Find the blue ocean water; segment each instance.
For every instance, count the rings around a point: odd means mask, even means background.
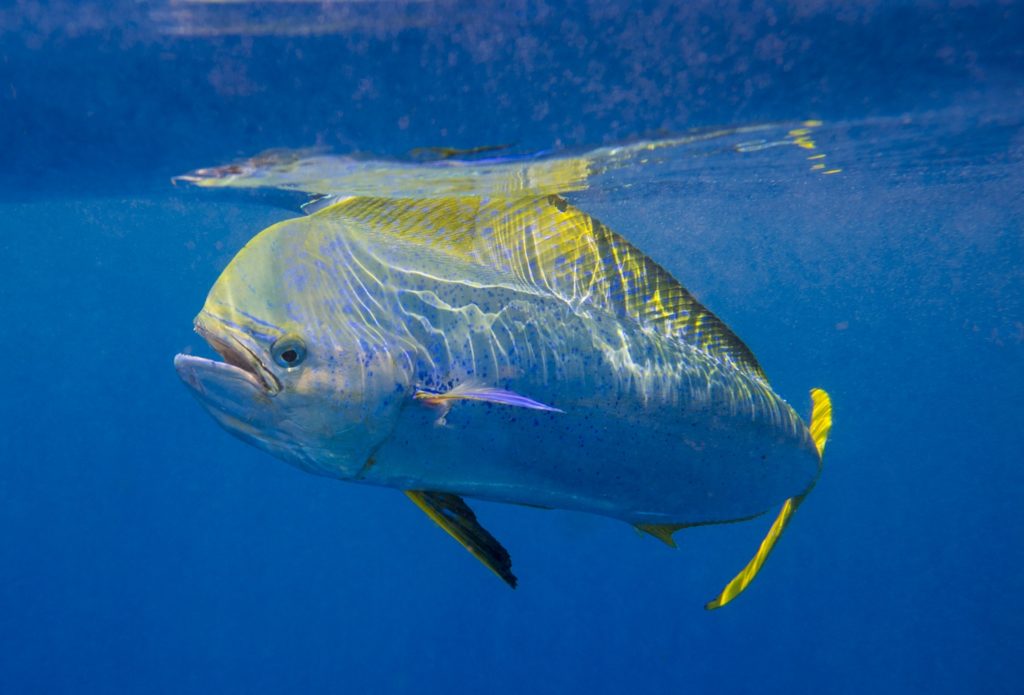
[[[17,2],[0,7],[0,316],[6,353],[0,435],[0,693],[105,692],[808,692],[1022,692],[1024,407],[1024,8],[1018,3],[476,3],[454,2],[214,3]],[[396,492],[307,476],[227,435],[198,407],[171,367],[175,352],[207,350],[190,326],[216,276],[241,246],[266,225],[297,214],[272,198],[172,187],[171,176],[272,148],[320,146],[365,157],[404,158],[415,147],[510,144],[508,155],[569,151],[708,128],[818,119],[814,152],[789,145],[748,151],[704,142],[608,173],[567,198],[620,232],[671,271],[754,350],[777,390],[805,414],[808,387],[829,388],[836,410],[823,476],[755,583],[733,604],[710,614],[702,607],[752,554],[770,521],[683,531],[676,552],[607,518],[475,502],[478,515],[511,552],[521,586],[511,592]],[[832,176],[814,168],[813,153],[826,154]]]

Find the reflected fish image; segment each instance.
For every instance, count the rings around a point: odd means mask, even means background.
[[[673,533],[688,527],[744,521],[774,510],[778,514],[755,556],[706,608],[725,606],[749,585],[819,476],[832,415],[828,394],[812,389],[809,423],[774,392],[752,351],[663,268],[606,226],[558,195],[525,193],[517,196],[452,195],[430,198],[338,195],[305,216],[283,221],[261,232],[236,255],[213,286],[194,327],[224,361],[183,354],[174,359],[179,376],[220,425],[243,440],[312,474],[401,490],[433,520],[513,588],[517,582],[507,550],[477,519],[464,498],[590,513],[620,519],[674,547]]]

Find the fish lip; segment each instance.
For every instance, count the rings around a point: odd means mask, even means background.
[[[275,396],[282,390],[282,384],[260,359],[255,351],[249,347],[230,329],[218,318],[205,312],[195,321],[195,330],[222,358],[223,362],[201,358],[193,358],[197,360],[204,360],[216,369],[229,372],[233,370],[243,374],[268,395]],[[205,319],[214,319],[213,324]]]
[[[174,359],[174,366],[182,380],[198,393],[204,394],[208,391],[205,380],[210,374],[217,375],[223,381],[239,381],[244,382],[261,393],[267,393],[265,386],[253,372],[232,365],[224,362],[189,354],[178,353]]]

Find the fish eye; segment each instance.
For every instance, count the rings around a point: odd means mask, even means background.
[[[288,335],[281,338],[274,343],[271,349],[271,353],[275,362],[280,366],[284,368],[292,368],[301,364],[304,360],[306,356],[306,348],[304,343],[299,337],[292,335]]]

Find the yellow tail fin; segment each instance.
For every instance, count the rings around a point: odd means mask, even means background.
[[[757,575],[796,510],[810,492],[809,489],[800,495],[787,499],[773,524],[754,557],[750,561],[723,590],[718,597],[706,604],[705,608],[711,610],[724,606],[744,591]],[[811,389],[812,411],[809,431],[819,454],[819,468],[832,422],[832,413],[831,402],[827,392],[821,389]]]
[[[821,389],[812,389],[810,393],[812,400],[812,413],[809,429],[810,433],[819,453],[819,457],[823,457],[825,446],[832,424],[832,405],[828,393]]]

